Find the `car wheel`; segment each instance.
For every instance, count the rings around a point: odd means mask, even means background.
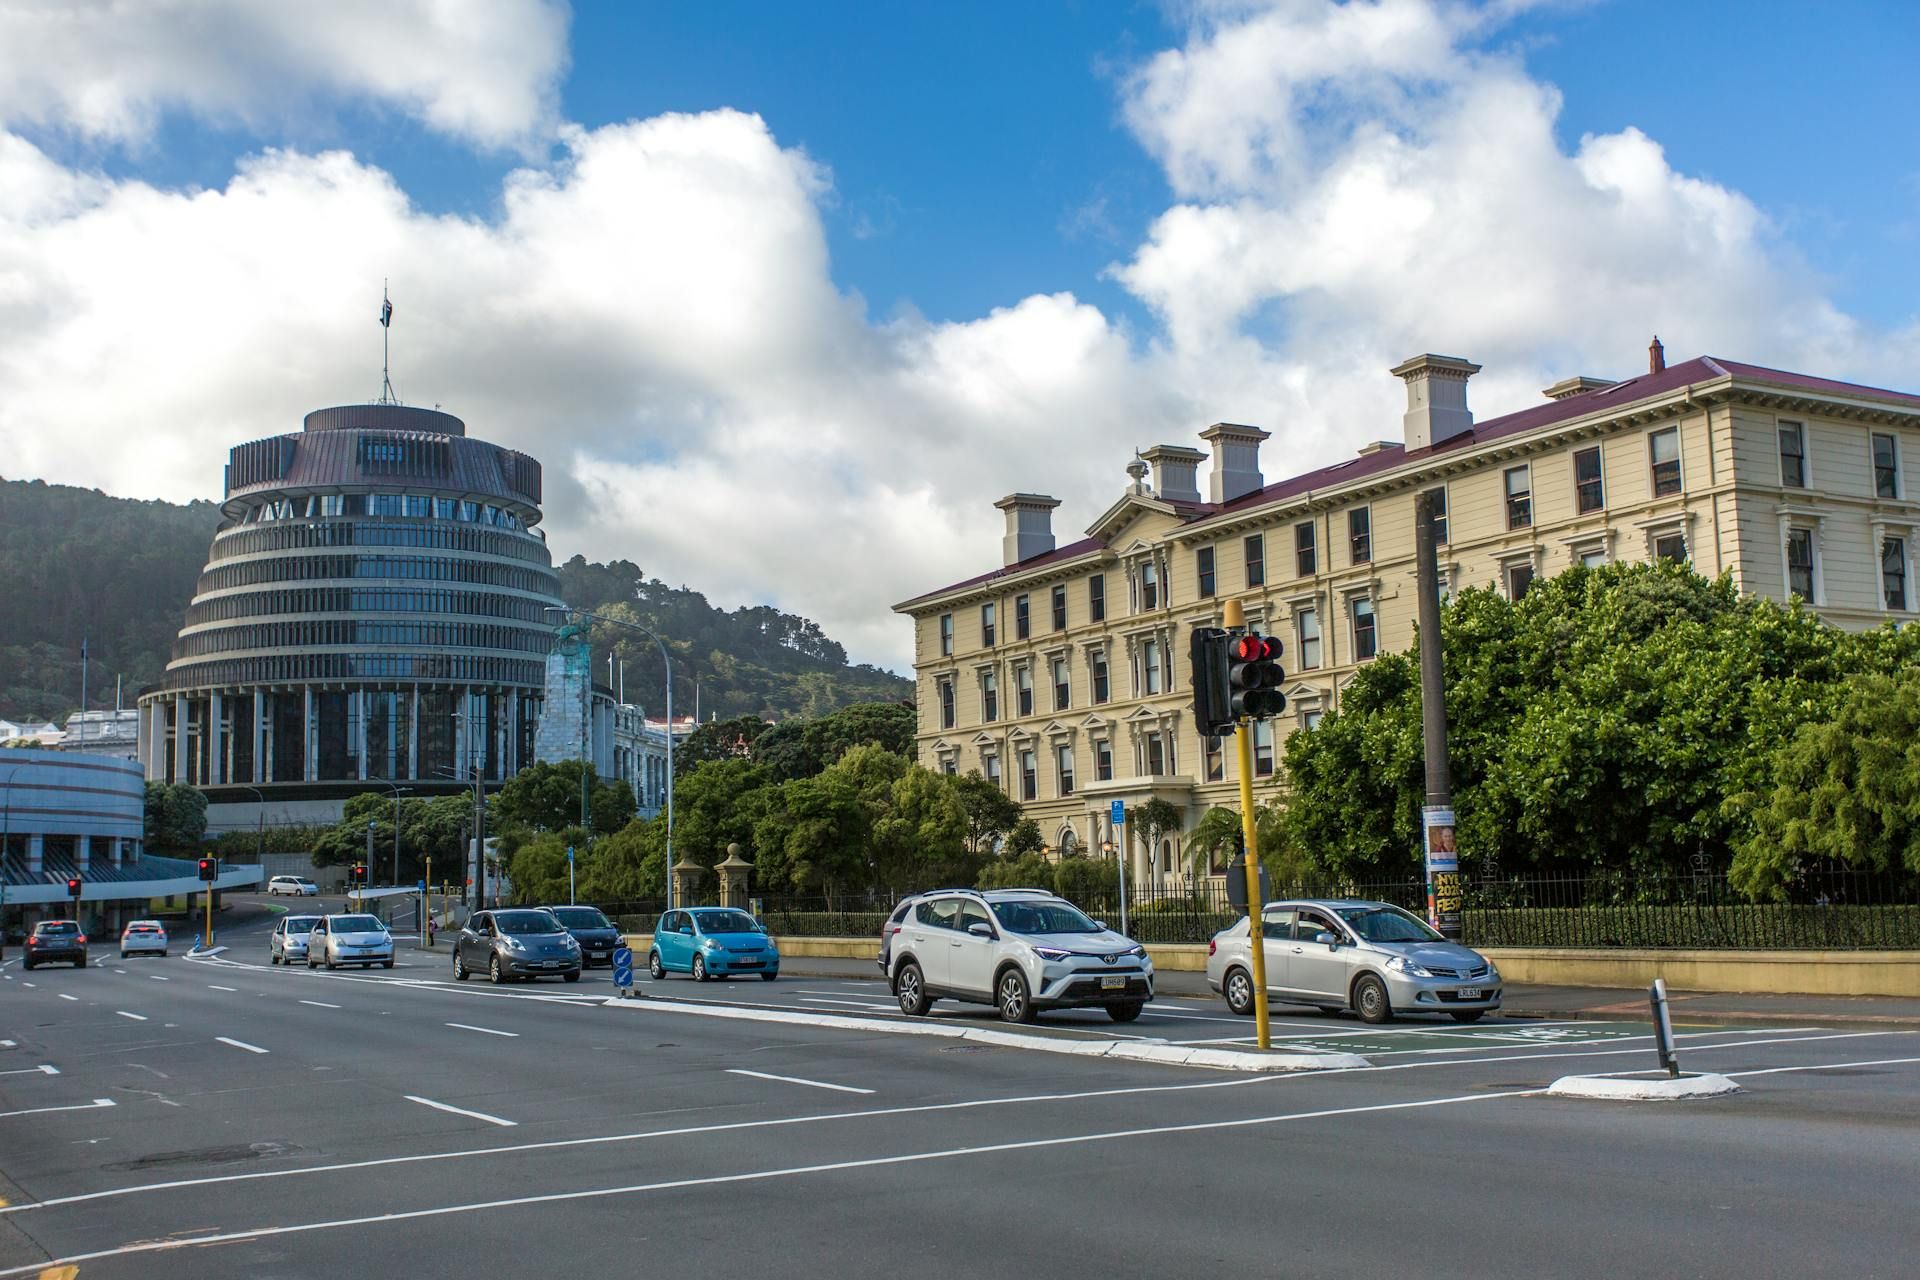
[[[394,967],[395,961],[390,958],[382,961],[381,966],[383,969],[390,970]]]
[[[35,968],[35,962],[31,959],[24,959],[22,963],[23,970],[30,971]]]
[[[280,962],[280,957],[270,951],[269,961],[270,959],[270,966],[277,966]],[[122,958],[125,959],[125,954],[123,951]]]
[[[127,954],[124,950],[119,953],[119,958],[123,960],[127,959]]]
[[[895,992],[902,1012],[911,1016],[922,1016],[927,1013],[932,1003],[926,991],[922,971],[917,964],[910,961],[903,965],[895,981]]]
[[[1355,984],[1353,990],[1353,1006],[1362,1021],[1372,1024],[1379,1024],[1391,1021],[1394,1015],[1387,990],[1379,978],[1369,974],[1361,977]]]
[[[1456,1022],[1465,1023],[1471,1023],[1479,1021],[1484,1015],[1486,1010],[1477,1009],[1473,1010],[1461,1010],[1451,1011],[1451,1016]]]
[[[1255,1008],[1255,994],[1251,977],[1245,969],[1235,967],[1228,970],[1223,981],[1223,994],[1230,1011],[1239,1016],[1251,1015]]]
[[[1018,968],[1010,967],[1003,972],[996,985],[996,1002],[1001,1020],[1011,1023],[1031,1023],[1035,1016],[1026,980]]]
[[[576,969],[565,973],[564,978],[565,982],[573,983],[578,982],[581,978],[582,974],[581,970]]]
[[[770,982],[777,980],[778,976],[778,972],[764,972],[759,975],[763,981]]]
[[[470,974],[465,965],[463,958],[456,947],[452,960],[452,970],[455,981],[465,982]]]
[[[1140,1015],[1144,1007],[1144,1001],[1137,1001],[1107,1006],[1106,1010],[1110,1018],[1116,1023],[1129,1023],[1135,1021]]]
[[[695,955],[692,962],[691,975],[696,982],[708,982],[709,976],[703,956]]]
[[[310,971],[317,967],[318,961],[309,953],[307,960],[307,966]]]
[[[648,963],[649,976],[653,980],[663,980],[666,974],[660,955],[657,950],[650,952]]]
[[[509,976],[503,970],[498,955],[496,954],[490,957],[489,968],[489,981],[496,985],[503,985],[509,980]]]
[[[83,954],[74,962],[76,968],[86,968],[88,963],[87,957]]]
[[[335,971],[338,967],[337,963],[329,955],[324,961],[324,967],[329,971]]]

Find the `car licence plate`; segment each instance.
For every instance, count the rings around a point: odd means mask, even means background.
[[[1124,976],[1118,975],[1102,976],[1100,980],[1100,987],[1104,990],[1125,990],[1127,980]]]
[[[1460,1000],[1478,1000],[1483,998],[1483,989],[1478,987],[1461,987],[1456,994]]]
[[[541,962],[541,967],[551,969],[560,967],[560,962],[556,960],[546,960]]]

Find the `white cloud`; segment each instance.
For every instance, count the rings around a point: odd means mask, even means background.
[[[162,114],[177,109],[219,124],[237,123],[256,129],[284,125],[316,103],[369,102],[417,117],[433,130],[490,146],[524,143],[552,129],[558,81],[566,66],[567,10],[553,0],[490,0],[484,7],[433,0],[328,0],[324,3],[260,3],[256,0],[20,0],[0,6],[0,121],[57,126],[94,140],[135,144],[149,138]]]
[[[1404,1],[1203,7],[1188,43],[1145,62],[1125,89],[1125,118],[1169,174],[1179,198],[1114,274],[1161,322],[1140,336],[1070,294],[1030,295],[971,321],[935,324],[910,313],[879,319],[834,282],[820,210],[834,198],[824,160],[782,145],[761,118],[727,110],[556,132],[562,159],[512,174],[490,219],[426,215],[388,175],[343,152],[266,151],[246,159],[223,189],[179,191],[72,170],[0,131],[0,472],[175,499],[218,494],[224,452],[236,442],[295,429],[306,410],[378,393],[378,282],[393,278],[395,383],[403,397],[459,412],[477,435],[526,449],[547,463],[549,528],[556,554],[629,559],[728,604],[767,601],[816,619],[859,658],[905,666],[911,639],[887,605],[998,563],[1000,494],[1037,489],[1064,498],[1055,528],[1068,541],[1119,493],[1133,446],[1182,441],[1221,418],[1270,426],[1266,473],[1285,475],[1399,431],[1401,392],[1385,367],[1421,349],[1460,353],[1486,364],[1471,393],[1481,417],[1537,402],[1539,388],[1570,373],[1626,374],[1656,329],[1676,357],[1706,351],[1902,385],[1920,334],[1870,334],[1836,309],[1740,193],[1681,173],[1631,122],[1567,148],[1555,139],[1559,96],[1512,58],[1485,51],[1487,13]],[[487,115],[504,138],[539,112]]]

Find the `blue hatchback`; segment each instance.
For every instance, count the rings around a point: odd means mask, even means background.
[[[748,912],[726,907],[698,907],[664,912],[655,925],[648,965],[652,979],[663,979],[668,972],[687,972],[697,981],[756,973],[765,981],[777,979],[780,959],[775,942]]]

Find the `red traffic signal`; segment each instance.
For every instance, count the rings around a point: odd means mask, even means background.
[[[349,882],[354,885],[364,885],[368,883],[368,867],[362,863],[351,864],[349,871]]]
[[[1229,638],[1229,661],[1244,663],[1260,662],[1278,655],[1278,645],[1257,634],[1249,633]]]
[[[82,892],[82,880],[78,878],[69,878],[67,881],[67,891],[70,897],[79,898]]]
[[[203,858],[198,861],[198,879],[207,882],[212,882],[218,879],[218,860],[213,858]]]
[[[1277,639],[1249,632],[1230,637],[1228,644],[1228,682],[1231,690],[1228,705],[1233,718],[1261,719],[1281,714],[1287,701],[1279,686],[1286,676],[1278,661],[1283,647]]]

